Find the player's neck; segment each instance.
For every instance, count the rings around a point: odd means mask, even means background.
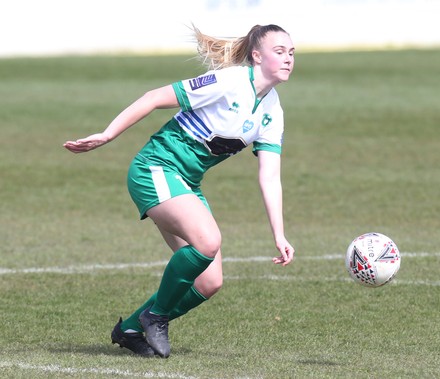
[[[256,94],[258,99],[260,99],[264,97],[274,86],[273,82],[267,79],[259,68],[258,66],[254,67],[254,71],[253,74],[254,78],[253,82]]]

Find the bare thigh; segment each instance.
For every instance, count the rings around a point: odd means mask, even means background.
[[[197,196],[192,194],[184,194],[170,199],[148,210],[147,214],[156,224],[160,230],[180,238],[190,244],[202,254],[208,257],[214,258],[221,246],[221,234],[217,224],[211,213]]]

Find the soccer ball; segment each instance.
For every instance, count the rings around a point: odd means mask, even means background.
[[[390,282],[397,273],[400,267],[401,258],[397,245],[388,237],[379,233],[366,233],[353,240],[349,246],[346,253],[345,264],[348,271],[352,279],[359,284],[370,287],[378,287]]]

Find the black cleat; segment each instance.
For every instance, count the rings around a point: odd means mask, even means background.
[[[162,316],[153,314],[149,312],[150,308],[148,308],[140,314],[139,319],[145,332],[147,342],[156,353],[163,358],[167,358],[170,354],[170,348],[168,336],[168,324],[169,320],[167,316]]]
[[[130,350],[134,353],[140,356],[145,357],[154,357],[155,354],[153,349],[151,347],[147,342],[142,332],[132,333],[127,333],[123,332],[121,328],[122,318],[120,318],[118,323],[115,326],[111,334],[112,344],[118,343],[122,349],[124,347]]]

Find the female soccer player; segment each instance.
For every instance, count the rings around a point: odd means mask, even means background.
[[[139,210],[141,219],[151,218],[174,253],[165,269],[158,289],[143,305],[124,321],[119,320],[111,334],[112,342],[148,358],[155,355],[166,358],[170,355],[168,332],[168,322],[186,313],[214,295],[222,287],[221,236],[218,226],[200,189],[201,180],[207,170],[251,144],[259,163],[258,176],[263,199],[279,256],[272,259],[273,263],[285,266],[294,258],[294,249],[284,236],[282,205],[282,189],[280,177],[280,157],[284,125],[283,114],[275,86],[288,80],[294,65],[294,48],[289,34],[277,25],[255,25],[245,37],[228,40],[209,37],[194,27],[200,57],[209,65],[211,70],[199,77],[180,81],[149,91],[119,114],[103,132],[75,141],[68,141],[63,145],[73,153],[86,152],[108,143],[156,109],[180,107],[173,118],[154,134],[132,161],[128,175],[128,186],[131,197]]]

